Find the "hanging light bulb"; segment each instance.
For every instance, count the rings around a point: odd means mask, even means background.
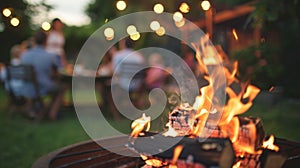
[[[112,40],[114,37],[114,30],[111,28],[109,27],[105,29],[104,32],[104,36],[105,36],[107,40]]]
[[[209,1],[207,0],[205,0],[201,2],[201,6],[204,11],[206,11],[210,9],[211,5]]]
[[[5,17],[7,17],[11,16],[12,13],[10,9],[6,8],[5,9],[4,8],[2,12]]]
[[[116,6],[117,9],[121,11],[126,9],[127,5],[125,1],[121,0],[119,1],[117,1]]]
[[[15,27],[19,25],[20,24],[20,20],[18,18],[14,17],[10,20],[11,25]]]
[[[190,10],[190,6],[185,2],[184,2],[180,5],[179,10],[183,13],[188,13]]]
[[[161,27],[159,22],[157,21],[152,21],[150,24],[150,26],[151,30],[155,31],[159,29]]]
[[[158,3],[159,4],[155,4],[153,8],[154,12],[158,14],[165,12],[164,11],[164,6],[162,4]]]
[[[51,26],[52,25],[48,22],[43,22],[42,25],[42,29],[46,31],[50,30]]]

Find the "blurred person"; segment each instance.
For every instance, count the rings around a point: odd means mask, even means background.
[[[130,97],[133,93],[138,93],[141,88],[144,80],[139,77],[141,76],[137,77],[131,78],[133,74],[137,73],[140,67],[144,66],[144,57],[139,53],[133,50],[133,42],[130,38],[125,38],[119,41],[119,51],[115,52],[112,59],[114,75],[113,76],[113,83],[111,83],[111,90],[113,90],[116,95],[117,99],[112,102],[112,98],[110,102],[110,107],[113,114],[114,118],[118,119],[120,116],[116,108],[115,104],[122,105],[123,110],[127,110],[128,105],[126,101],[130,101],[125,96],[129,94]],[[133,102],[134,103],[138,102],[131,97]],[[139,96],[133,96],[133,97],[140,98]]]
[[[54,20],[53,18],[51,29],[48,33],[47,43],[46,48],[47,51],[56,55],[58,63],[60,69],[66,66],[67,62],[66,60],[64,48],[65,40],[64,34],[63,32],[64,24],[59,18],[55,18]]]
[[[191,71],[195,73],[196,69],[196,65],[195,52],[194,52],[190,50],[189,51],[188,50],[184,56],[184,60],[191,70]]]
[[[14,79],[10,80],[9,82],[5,82],[7,75],[6,76],[6,71],[5,66],[2,71],[2,77],[5,83],[5,89],[8,93],[11,89],[16,97],[21,96],[21,93],[23,89],[23,82],[22,80]],[[21,64],[21,58],[22,50],[21,45],[17,44],[13,46],[12,47],[10,51],[10,65],[16,66]]]
[[[37,82],[39,86],[39,91],[41,96],[44,96],[48,94],[51,95],[52,98],[49,109],[49,118],[54,121],[57,117],[57,115],[62,99],[63,93],[57,82],[53,78],[57,73],[57,68],[58,66],[55,55],[50,53],[45,50],[47,36],[45,32],[39,31],[34,36],[36,46],[26,51],[21,57],[21,63],[25,65],[32,65],[34,68]],[[25,97],[33,99],[37,96],[33,93],[35,93],[33,89],[34,89],[31,83],[25,83],[22,93]],[[34,109],[34,105],[31,101],[30,108]]]
[[[6,71],[5,64],[4,64],[0,62],[0,82],[5,82],[6,75]]]
[[[116,51],[116,47],[112,46],[103,57],[97,73],[100,76],[111,76],[113,73],[113,67],[112,58]]]
[[[13,46],[10,51],[10,59],[11,57],[10,62],[10,64],[13,65],[19,65],[21,62],[20,55],[21,57],[22,51],[21,45],[17,44]]]
[[[119,48],[120,50],[116,52],[113,56],[113,69],[115,74],[118,79],[118,84],[122,89],[127,90],[129,85],[129,91],[133,91],[139,88],[142,83],[143,82],[139,79],[130,79],[125,75],[120,75],[124,72],[121,65],[128,64],[126,63],[131,64],[144,65],[144,57],[139,53],[133,50],[133,41],[128,38],[126,38],[119,41]]]
[[[149,64],[150,68],[147,71],[145,81],[146,86],[148,90],[150,90],[154,88],[158,88],[162,86],[163,86],[164,83],[167,75],[165,68],[164,62],[160,54],[156,53],[154,53],[150,55],[149,60]]]

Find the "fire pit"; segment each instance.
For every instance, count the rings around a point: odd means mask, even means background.
[[[103,148],[93,141],[87,141],[65,147],[52,152],[42,157],[33,164],[32,168],[54,168],[75,167],[106,168],[110,167],[127,168],[131,168],[142,167],[145,163],[141,158],[137,157],[122,156],[111,152]],[[300,165],[300,143],[286,140],[285,139],[275,138],[275,144],[279,146],[281,152],[286,154],[287,159],[283,166],[284,168],[297,167]],[[136,153],[125,146],[128,142],[128,137],[123,136],[121,137],[116,137],[99,140],[100,141],[107,142],[107,144],[110,144],[111,148],[118,148],[119,150],[123,150],[129,155],[136,156]]]

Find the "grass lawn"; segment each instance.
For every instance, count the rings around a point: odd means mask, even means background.
[[[17,114],[12,117],[8,115],[6,108],[5,110],[6,103],[6,99],[1,88],[0,97],[0,136],[1,134],[0,143],[0,167],[6,168],[19,167],[29,167],[40,157],[56,149],[82,141],[88,140],[90,139],[81,126],[73,110],[71,109],[63,110],[62,118],[59,120],[54,122],[46,121],[42,121],[41,123],[37,123],[25,118],[22,116]],[[298,131],[298,127],[300,123],[300,101],[292,102],[285,100],[280,103],[275,105],[269,105],[257,103],[245,114],[262,118],[267,134],[273,134],[277,137],[284,138],[291,140],[300,141],[300,135]],[[113,121],[111,123],[120,127],[120,131],[128,132],[130,128],[130,121],[126,120],[121,120],[117,122]]]

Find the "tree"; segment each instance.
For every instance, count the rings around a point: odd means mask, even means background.
[[[39,2],[41,3],[33,4],[29,4],[27,1],[23,0],[12,1],[10,0],[1,0],[0,3],[1,16],[0,17],[0,24],[1,24],[3,28],[2,32],[0,32],[0,38],[1,42],[0,49],[1,56],[0,57],[0,62],[4,62],[4,63],[8,64],[10,59],[10,52],[9,52],[11,47],[16,44],[20,44],[22,41],[27,39],[32,35],[33,29],[38,27],[34,25],[32,21],[32,16],[35,16],[39,14],[38,8],[39,9],[43,7],[44,7],[49,10],[51,9],[51,6],[47,5],[44,1]],[[19,25],[15,27],[11,25],[10,21],[12,17],[17,17],[20,21]],[[4,9],[6,8],[11,9],[12,13],[9,17],[5,17],[2,13],[3,9]]]
[[[299,67],[300,59],[299,54],[300,56],[300,35],[299,31],[300,29],[300,25],[299,21],[300,15],[299,8],[300,10],[300,2],[290,0],[286,1],[276,0],[260,0],[255,3],[256,8],[253,14],[254,18],[258,18],[259,24],[261,24],[264,32],[277,31],[279,36],[280,48],[279,52],[281,61],[284,67],[284,76],[281,77],[281,84],[285,87],[286,93],[288,96],[300,98],[300,88],[299,90],[300,82],[300,72],[298,68]]]

